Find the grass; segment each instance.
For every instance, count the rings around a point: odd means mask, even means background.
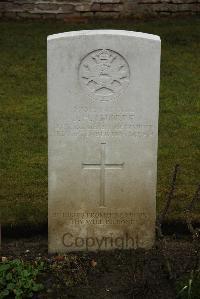
[[[62,22],[49,21],[41,22],[32,21],[20,22],[0,22],[0,55],[1,59],[0,72],[0,118],[1,180],[1,209],[4,223],[11,225],[22,224],[39,225],[47,222],[47,143],[46,104],[46,39],[47,35],[59,32],[84,29],[111,28],[141,31],[160,35],[162,40],[162,53],[160,99],[159,139],[158,164],[157,207],[159,213],[163,206],[166,193],[169,187],[172,171],[175,164],[179,162],[181,171],[178,176],[176,196],[172,204],[169,220],[182,220],[184,216],[183,210],[192,196],[200,180],[199,176],[200,162],[200,41],[200,19],[194,18],[129,22],[121,22],[102,24],[68,25]],[[200,219],[200,205],[197,205],[192,215],[194,220]]]
[[[37,262],[36,260],[34,264],[26,263],[19,259],[12,260],[8,260],[4,262],[0,262],[0,299],[11,297],[17,299],[29,298],[33,298],[34,293],[44,289],[42,283],[37,283],[36,281],[41,271],[44,270],[44,262]]]
[[[194,274],[193,270],[190,274],[186,274],[177,281],[176,286],[177,294],[177,298],[182,299],[199,299],[200,297],[200,275],[199,271],[195,272]]]

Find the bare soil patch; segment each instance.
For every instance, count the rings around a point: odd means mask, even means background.
[[[176,297],[175,285],[177,280],[185,274],[190,272],[195,266],[196,260],[196,250],[194,244],[190,238],[175,239],[174,237],[165,237],[164,247],[162,241],[156,241],[154,248],[148,251],[139,249],[137,250],[118,250],[106,252],[105,251],[93,252],[71,253],[64,255],[57,254],[53,255],[48,254],[47,247],[47,237],[41,236],[35,237],[20,239],[7,239],[3,240],[1,255],[11,259],[19,258],[25,261],[33,262],[37,260],[44,261],[46,266],[45,270],[40,276],[38,281],[44,284],[45,289],[33,298],[98,298],[122,298],[150,299],[172,299]]]

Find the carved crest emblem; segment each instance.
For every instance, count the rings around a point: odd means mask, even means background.
[[[104,101],[108,101],[113,99],[119,96],[127,87],[129,83],[130,76],[130,72],[128,64],[124,57],[116,52],[109,49],[99,49],[90,53],[83,58],[80,64],[79,71],[79,79],[83,88],[87,93],[91,97],[97,100]]]

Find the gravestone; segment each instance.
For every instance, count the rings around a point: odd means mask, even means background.
[[[69,32],[48,36],[48,113],[49,197],[49,252],[61,252],[81,250],[104,250],[118,248],[149,248],[153,245],[155,232],[156,202],[156,179],[159,95],[160,59],[160,37],[153,35],[129,31],[113,30],[93,30],[85,31]]]

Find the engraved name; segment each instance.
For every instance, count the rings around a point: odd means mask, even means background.
[[[151,137],[153,134],[153,125],[147,123],[145,124],[136,122],[134,112],[112,113],[103,113],[89,112],[87,111],[82,113],[80,112],[72,114],[69,118],[69,120],[61,121],[54,121],[50,128],[50,134],[54,136],[83,137],[97,137],[101,138],[108,137],[136,137],[134,138]]]

